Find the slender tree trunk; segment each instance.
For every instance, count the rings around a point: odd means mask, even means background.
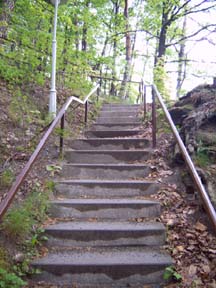
[[[167,36],[168,22],[168,18],[169,12],[166,4],[163,0],[162,16],[161,23],[161,28],[159,34],[158,52],[156,61],[156,65],[159,58],[162,62],[166,52],[166,40]],[[160,64],[162,64],[161,62]]]
[[[78,25],[78,21],[77,16],[76,14],[73,20],[73,23],[75,27],[75,42],[76,54],[79,50],[79,38]]]
[[[115,36],[113,43],[113,55],[112,72],[112,78],[115,79],[116,77],[116,67],[117,49],[117,40]],[[115,14],[114,23],[114,34],[118,33],[117,32],[118,26],[118,19],[117,19],[119,12],[119,8],[120,8],[119,4],[119,0],[116,0],[114,4],[114,16]],[[116,91],[115,82],[114,79],[111,83],[110,94],[112,95],[116,95]]]
[[[128,95],[126,95],[127,85],[128,81],[129,81],[131,65],[131,39],[129,31],[128,33],[129,28],[129,24],[128,7],[128,0],[126,0],[124,1],[125,5],[124,11],[125,23],[125,27],[126,31],[125,36],[125,42],[126,54],[125,61],[126,59],[124,74],[122,83],[120,91],[120,97],[127,99]]]
[[[88,28],[88,24],[85,20],[83,24],[82,35],[82,51],[86,52],[87,50],[87,36]],[[85,4],[85,8],[88,9],[89,9],[90,2],[91,1],[87,0]]]
[[[178,98],[180,97],[180,93],[182,85],[186,75],[186,63],[185,59],[186,57],[185,52],[186,42],[185,40],[180,43],[180,49],[178,55],[178,61],[179,59],[178,66],[178,73],[177,78],[176,93]],[[182,33],[183,38],[186,34],[187,19],[186,16],[184,18],[182,32]]]

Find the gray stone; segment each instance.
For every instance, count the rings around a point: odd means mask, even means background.
[[[116,139],[108,138],[110,139],[104,138],[94,138],[90,139],[81,139],[73,140],[69,141],[68,145],[73,149],[80,150],[126,150],[133,149],[131,150],[137,149],[141,149],[149,147],[151,143],[150,142],[149,140],[141,138],[114,138]]]

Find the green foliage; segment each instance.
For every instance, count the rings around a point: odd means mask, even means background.
[[[8,257],[9,257],[5,249],[5,248],[0,246],[0,268],[7,269],[9,268],[10,264],[8,262]]]
[[[52,164],[51,165],[47,165],[46,168],[46,170],[50,172],[50,176],[54,177],[55,175],[55,173],[59,173],[62,169],[62,167],[58,165]]]
[[[204,168],[208,166],[208,165],[212,163],[212,161],[209,156],[208,153],[208,149],[204,147],[202,143],[200,141],[199,146],[195,155],[195,161],[197,165]]]
[[[182,276],[178,273],[176,271],[174,267],[171,266],[166,268],[163,276],[164,280],[170,280],[172,279],[179,282],[182,280]]]
[[[158,108],[156,112],[157,114],[157,128],[158,132],[167,133],[171,133],[171,129],[169,125],[167,120],[166,119],[165,115],[162,109],[163,108],[159,108],[159,110]]]
[[[43,221],[46,217],[46,213],[48,205],[48,193],[45,191],[40,191],[39,187],[35,187],[31,194],[27,198],[22,204],[15,207],[9,210],[9,211],[3,219],[3,222],[1,226],[5,233],[10,236],[14,240],[21,241],[25,238],[31,234],[32,228],[36,223]]]
[[[14,179],[14,174],[12,170],[11,169],[7,169],[5,170],[4,170],[0,176],[0,187],[2,188],[6,188],[10,187]]]
[[[1,268],[0,269],[0,288],[7,288],[11,287],[16,288],[20,288],[27,284],[27,283],[23,281],[20,277],[17,276],[13,273],[11,273]]]
[[[170,96],[168,91],[166,87],[166,84],[168,79],[166,71],[164,65],[164,59],[162,58],[160,59],[159,59],[155,68],[154,69],[154,82],[156,85],[159,91],[164,98],[166,100],[170,100]]]

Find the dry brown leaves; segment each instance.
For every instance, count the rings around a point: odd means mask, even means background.
[[[198,201],[188,201],[186,195],[183,194],[178,184],[180,183],[170,184],[166,177],[172,177],[173,171],[167,164],[162,156],[164,151],[157,150],[154,158],[152,161],[152,166],[155,166],[154,170],[150,176],[158,181],[162,183],[162,188],[155,197],[160,200],[163,207],[163,209],[160,220],[167,226],[167,242],[165,247],[169,252],[175,263],[175,268],[178,274],[181,274],[183,280],[179,283],[172,283],[166,287],[170,287],[168,288],[180,287],[186,288],[199,287],[216,288],[216,237],[209,231],[205,213],[201,209],[200,205],[196,203]],[[159,148],[164,150],[164,147]]]

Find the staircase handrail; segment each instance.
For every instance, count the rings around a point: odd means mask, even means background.
[[[166,106],[162,97],[157,88],[155,84],[153,84],[152,86],[151,84],[152,90],[152,120],[153,132],[152,130],[153,145],[155,148],[156,144],[156,111],[155,96],[156,96],[164,113],[169,125],[170,125],[172,131],[181,151],[183,157],[189,169],[189,171],[193,179],[195,184],[203,203],[205,209],[216,231],[216,212],[207,192],[200,178],[193,162],[182,140],[176,127]]]
[[[43,136],[40,141],[35,150],[26,164],[19,175],[17,176],[16,180],[10,189],[7,194],[3,199],[0,204],[0,221],[8,209],[14,198],[18,190],[27,176],[33,165],[37,159],[38,156],[41,151],[42,150],[53,131],[60,120],[61,122],[61,128],[64,129],[64,124],[65,114],[68,108],[71,104],[74,100],[75,101],[81,104],[85,105],[85,122],[87,122],[87,106],[89,97],[98,89],[99,85],[98,83],[84,99],[85,100],[82,100],[74,96],[70,96],[57,115],[51,123],[48,129]],[[62,154],[63,148],[63,137],[61,134],[60,139],[60,151]]]

